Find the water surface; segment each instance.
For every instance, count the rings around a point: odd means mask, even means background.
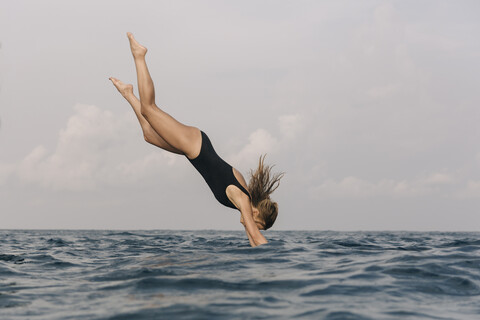
[[[252,249],[243,231],[64,231],[0,230],[0,319],[290,319],[480,319],[480,233],[348,232],[302,231],[267,231],[268,244]]]

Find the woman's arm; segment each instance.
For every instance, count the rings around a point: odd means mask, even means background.
[[[253,247],[263,244],[268,242],[259,229],[255,221],[254,221],[252,208],[250,200],[247,196],[237,199],[238,206],[241,213],[241,222],[244,226],[251,245]]]
[[[247,230],[245,229],[247,237],[248,237],[250,244],[252,247],[255,247],[255,243]]]
[[[263,244],[268,242],[259,229],[255,221],[254,222],[252,207],[249,197],[244,193],[236,186],[231,185],[227,188],[226,193],[228,197],[236,207],[240,210],[241,214],[241,222],[244,226],[251,245],[253,247]]]
[[[251,245],[253,247],[263,244],[267,243],[268,242],[261,232],[259,230],[256,224],[253,219],[253,213],[250,206],[250,210],[247,209],[241,210],[242,218],[243,216],[244,226]]]

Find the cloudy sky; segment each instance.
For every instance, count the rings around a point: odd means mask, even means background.
[[[181,156],[169,154],[144,142],[132,110],[107,79],[112,75],[136,86],[135,71],[125,32],[130,31],[149,49],[147,59],[156,87],[157,104],[184,123],[199,127],[209,135],[218,153],[246,176],[262,153],[286,175],[273,197],[281,209],[274,230],[480,230],[480,219],[480,2],[474,1],[112,1],[0,1],[0,228],[187,229],[217,229],[242,230],[239,212],[219,205],[197,171]]]

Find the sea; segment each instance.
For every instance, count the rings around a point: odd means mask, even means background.
[[[322,231],[265,231],[269,244],[251,248],[244,232],[211,230],[191,231],[165,230],[143,231],[73,230],[0,230],[0,319],[296,319],[480,319],[480,233],[444,232],[344,232]]]

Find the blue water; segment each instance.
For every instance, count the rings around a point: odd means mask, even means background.
[[[296,231],[267,231],[268,244],[255,248],[250,247],[244,232],[210,231],[24,231],[0,230],[0,319],[306,319],[480,319],[480,233],[346,232]]]

